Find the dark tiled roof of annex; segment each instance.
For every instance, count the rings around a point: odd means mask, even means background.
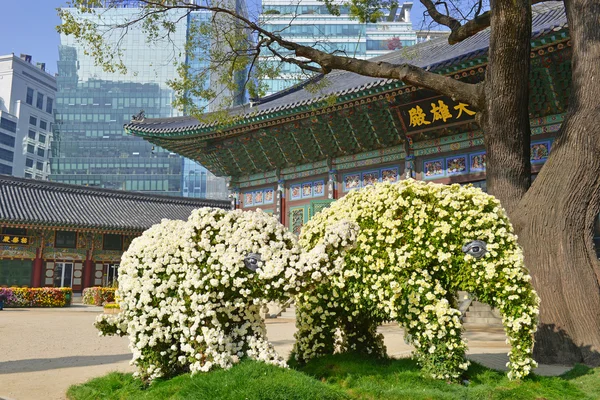
[[[230,202],[226,201],[188,198],[138,193],[65,184],[0,175],[0,223],[8,225],[20,225],[58,227],[86,230],[125,231],[143,231],[164,219],[173,219],[186,220],[194,209],[205,207],[230,208]]]
[[[345,71],[336,70],[326,75],[327,83],[317,94],[305,88],[309,82],[322,79],[324,75],[318,75],[295,86],[261,99],[259,104],[252,106],[244,105],[228,109],[231,114],[247,118],[264,116],[284,110],[321,102],[333,95],[340,96],[391,83],[394,80],[368,77]],[[396,64],[409,63],[432,71],[439,70],[470,59],[487,55],[490,34],[489,28],[455,45],[450,45],[445,37],[435,39],[370,59],[370,61],[381,61]],[[126,124],[125,129],[140,133],[155,134],[188,132],[212,127],[217,128],[219,122],[205,123],[189,116],[182,117],[147,119]],[[558,0],[533,5],[532,40],[567,27],[567,21],[563,3]]]

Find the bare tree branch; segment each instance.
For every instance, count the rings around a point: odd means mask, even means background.
[[[482,110],[484,106],[484,93],[480,85],[463,82],[435,73],[429,72],[421,68],[408,64],[397,65],[385,62],[377,62],[336,55],[284,39],[280,36],[263,28],[255,22],[231,9],[203,4],[181,3],[166,4],[159,0],[141,0],[152,8],[161,10],[165,13],[172,9],[203,10],[218,14],[228,15],[268,40],[265,44],[275,56],[285,62],[297,65],[304,70],[326,74],[336,69],[351,72],[370,77],[402,80],[407,84],[433,90],[441,94],[469,104],[478,110]],[[460,29],[460,23],[454,18],[437,13],[431,0],[420,0],[428,3],[431,7],[431,12],[446,23]],[[282,48],[293,52],[296,57],[288,57],[272,47],[275,43]],[[314,67],[312,63],[318,64],[320,68]],[[305,59],[309,61],[300,60]]]
[[[448,38],[448,44],[455,44],[464,40],[489,27],[491,22],[491,11],[487,11],[482,14],[479,14],[483,3],[479,1],[474,18],[462,24],[456,19],[449,15],[448,8],[446,7],[446,14],[441,13],[437,10],[436,5],[441,4],[446,5],[445,1],[444,3],[439,1],[435,3],[431,0],[419,0],[426,8],[428,14],[434,21],[451,29],[451,33]],[[549,0],[532,0],[531,5],[544,2]]]

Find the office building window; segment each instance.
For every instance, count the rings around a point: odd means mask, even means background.
[[[11,121],[5,118],[1,118],[0,121],[0,128],[2,128],[13,133],[16,133],[16,126],[17,126],[16,122]]]
[[[33,105],[34,90],[31,88],[27,88],[26,103],[30,105]]]
[[[38,93],[37,96],[36,107],[41,110],[43,109],[43,103],[44,95],[42,93]]]
[[[15,145],[15,138],[11,136],[0,132],[0,144],[2,144],[10,147],[14,147]]]
[[[34,140],[35,140],[36,136],[36,132],[32,130],[29,130],[28,133],[28,137]]]
[[[24,178],[32,178],[32,174],[27,172],[26,172],[24,176],[26,177]]]
[[[49,97],[47,99],[46,108],[46,112],[48,113],[52,113],[53,109],[53,99]]]
[[[42,134],[40,134],[39,137],[39,142],[41,143],[45,143],[46,141],[46,136]]]
[[[0,159],[11,162],[13,162],[14,154],[14,152],[0,148]]]
[[[0,174],[12,175],[12,167],[9,166],[4,164],[0,163]]]
[[[35,149],[33,145],[32,144],[28,144],[27,147],[27,152],[31,154],[35,154]]]
[[[36,169],[40,171],[43,171],[43,162],[38,161],[37,163],[36,161]]]
[[[39,125],[41,129],[46,130],[47,130],[47,122],[42,120],[40,120],[40,125]]]
[[[32,125],[36,126],[37,124],[37,118],[33,116],[30,116],[29,119],[29,123]]]
[[[106,250],[122,250],[122,235],[114,234],[104,234],[103,237],[103,249]]]
[[[26,167],[30,167],[31,168],[33,167],[33,163],[34,163],[33,159],[27,158],[26,159]]]
[[[37,151],[37,155],[41,157],[44,157],[45,155],[45,150],[42,148],[38,148]]]
[[[76,232],[64,231],[57,231],[56,233],[55,248],[76,248]]]

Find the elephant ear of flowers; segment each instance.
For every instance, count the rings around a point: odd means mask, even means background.
[[[147,380],[190,372],[208,371],[214,368],[229,368],[244,356],[282,366],[286,364],[266,339],[266,329],[258,312],[270,301],[286,299],[295,294],[306,284],[310,268],[300,262],[300,249],[296,237],[271,216],[261,212],[226,211],[219,209],[203,208],[194,211],[186,222],[165,220],[149,229],[133,241],[123,256],[119,272],[117,296],[121,310],[118,318],[100,317],[95,325],[106,334],[120,334],[125,331],[129,337],[133,358],[139,376]],[[252,259],[252,268],[247,267],[248,256]]]
[[[500,311],[511,348],[509,355],[509,378],[516,379],[526,376],[537,365],[532,358],[533,334],[536,330],[539,300],[530,283],[530,278],[523,264],[523,256],[512,227],[498,200],[473,186],[445,185],[406,180],[395,184],[381,183],[350,193],[313,217],[302,229],[300,243],[306,252],[322,251],[327,253],[329,277],[310,286],[310,291],[300,294],[297,303],[297,340],[292,354],[301,362],[336,351],[357,351],[372,354],[386,355],[382,337],[376,330],[381,322],[395,320],[404,327],[408,341],[414,345],[416,357],[425,372],[435,378],[457,380],[469,365],[465,358],[466,345],[461,337],[462,325],[456,299],[456,291],[463,290]],[[352,224],[356,227],[354,243],[343,250],[326,244],[338,240],[331,227]]]

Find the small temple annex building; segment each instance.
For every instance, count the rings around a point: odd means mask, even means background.
[[[296,86],[244,106],[231,109],[232,123],[203,123],[192,117],[157,119],[144,118],[142,113],[124,127],[127,132],[199,162],[218,176],[229,176],[236,207],[249,210],[259,208],[273,215],[297,234],[311,216],[348,192],[381,181],[393,182],[408,177],[432,182],[470,184],[486,189],[486,154],[481,130],[475,121],[475,113],[468,104],[457,102],[431,91],[407,85],[400,81],[366,77],[343,71],[335,71],[325,76],[319,75]],[[531,144],[530,154],[533,180],[552,150],[553,138],[560,127],[568,106],[571,76],[571,44],[563,2],[547,2],[533,6],[530,92]],[[485,30],[456,45],[449,45],[445,38],[436,39],[374,59],[397,64],[410,63],[459,80],[474,83],[484,80],[490,31]],[[600,232],[596,244],[600,249]]]
[[[41,287],[71,287],[75,293],[92,286],[109,286],[115,282],[122,253],[127,249],[132,240],[148,228],[166,218],[186,220],[194,209],[207,206],[229,209],[231,205],[228,201],[170,197],[71,185],[0,175],[0,286]]]

